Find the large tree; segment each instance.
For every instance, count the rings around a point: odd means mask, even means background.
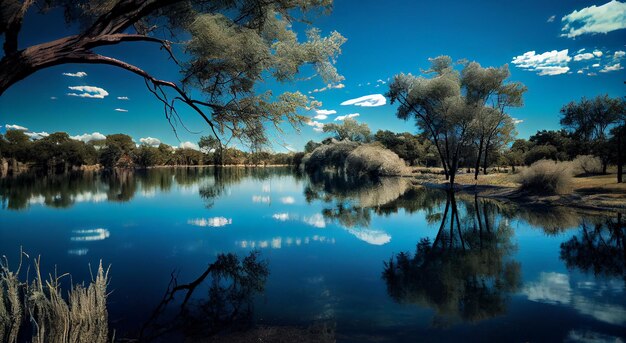
[[[371,131],[369,127],[366,123],[359,123],[355,120],[351,118],[346,118],[341,124],[331,123],[325,124],[322,131],[332,133],[334,138],[338,140],[342,140],[346,139],[355,142],[367,142],[371,140]]]
[[[603,165],[603,172],[606,173],[610,152],[608,146],[609,130],[620,122],[620,115],[623,115],[623,100],[619,98],[611,98],[607,95],[602,95],[591,99],[583,98],[578,102],[573,101],[562,107],[560,124],[571,132],[574,138],[591,148],[590,152],[602,159]]]
[[[281,82],[294,80],[304,64],[312,64],[317,74],[327,82],[339,82],[342,78],[333,66],[345,39],[337,31],[324,38],[316,28],[308,28],[305,41],[299,40],[292,26],[295,21],[309,24],[311,17],[331,10],[333,0],[248,0],[234,1],[212,0],[2,0],[0,4],[0,35],[4,37],[3,55],[0,61],[0,96],[13,85],[40,70],[67,63],[102,64],[124,69],[143,78],[149,91],[163,103],[167,118],[173,122],[179,120],[176,105],[181,102],[189,106],[207,122],[216,138],[227,135],[252,144],[262,144],[267,142],[264,125],[268,123],[278,126],[284,120],[295,126],[306,119],[296,113],[297,108],[309,106],[307,97],[299,92],[274,95],[270,93],[256,94],[255,86],[269,76]],[[102,54],[97,50],[101,47],[120,44],[134,44],[143,42],[158,44],[171,58],[173,64],[180,69],[181,80],[163,80],[132,63]],[[19,37],[26,14],[37,9],[45,13],[55,8],[62,8],[67,22],[80,29],[64,37],[26,47],[20,45]]]

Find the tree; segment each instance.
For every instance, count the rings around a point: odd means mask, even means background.
[[[583,98],[578,102],[572,102],[562,107],[560,124],[570,131],[576,139],[587,144],[591,147],[593,153],[601,158],[603,162],[603,172],[606,173],[610,152],[607,146],[608,134],[608,130],[619,122],[621,109],[623,100],[618,98],[611,98],[607,95],[602,95],[591,99]]]
[[[447,56],[440,56],[431,60],[431,68],[425,72],[434,76],[430,78],[416,77],[410,74],[400,74],[395,76],[386,95],[391,99],[391,103],[399,102],[399,106],[396,114],[398,118],[406,120],[414,118],[419,129],[424,132],[435,146],[440,157],[446,178],[449,182],[450,187],[454,186],[455,175],[461,159],[461,152],[472,140],[472,131],[478,107],[469,104],[461,93],[461,84],[458,72],[454,70],[451,58]]]
[[[324,125],[323,130],[325,132],[329,132],[333,134],[335,139],[340,140],[347,139],[354,142],[366,142],[370,141],[371,132],[368,125],[365,123],[359,123],[355,120],[351,118],[347,118],[340,124],[330,123]]]
[[[198,145],[201,151],[206,154],[213,153],[213,163],[217,165],[223,165],[223,148],[221,143],[218,139],[213,136],[202,136],[199,140]]]
[[[296,109],[310,105],[307,97],[299,92],[275,96],[270,93],[255,94],[256,85],[268,75],[281,82],[294,80],[303,65],[311,64],[325,82],[337,82],[343,80],[333,66],[346,38],[335,32],[324,38],[316,28],[308,28],[305,41],[300,41],[292,28],[292,22],[309,22],[312,14],[330,12],[333,0],[301,0],[279,1],[128,0],[3,0],[0,12],[0,34],[4,39],[4,55],[0,60],[0,95],[16,83],[43,69],[68,63],[99,64],[121,68],[143,78],[149,91],[164,105],[166,117],[174,124],[179,119],[175,104],[182,102],[189,106],[207,122],[216,137],[228,134],[249,143],[267,142],[267,137],[263,128],[266,123],[277,125],[285,120],[294,125],[300,124],[305,118],[296,113]],[[111,56],[101,54],[99,48],[111,45],[153,43],[161,47],[180,70],[181,80],[161,80],[138,66]],[[64,10],[66,21],[75,28],[71,35],[19,49],[19,38],[24,17],[33,6],[44,13],[56,8]],[[195,98],[194,94],[201,94],[203,98]]]
[[[482,107],[477,112],[477,117],[475,128],[475,143],[478,148],[475,166],[475,180],[478,176],[481,157],[483,161],[483,171],[486,175],[489,162],[488,154],[495,144],[503,145],[509,143],[515,134],[515,129],[512,118],[505,112],[508,107],[519,107],[523,105],[522,95],[528,89],[520,82],[504,83],[510,74],[507,64],[497,68],[492,67],[484,68],[474,61],[464,67],[461,73],[461,85],[465,90],[467,101],[475,106]]]
[[[309,153],[311,152],[321,145],[321,143],[315,142],[313,140],[309,140],[305,145],[304,150],[304,152]]]
[[[123,134],[114,134],[106,136],[105,147],[101,152],[100,157],[100,163],[107,168],[112,168],[117,166],[118,162],[124,157],[123,164],[127,165],[129,161],[133,157],[132,155],[135,149],[135,144],[130,136]]]

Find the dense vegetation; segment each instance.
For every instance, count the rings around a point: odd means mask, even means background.
[[[130,136],[123,134],[113,134],[108,136],[103,140],[95,140],[84,142],[72,139],[67,133],[57,132],[38,140],[31,140],[24,132],[17,130],[8,130],[5,135],[0,135],[0,159],[12,159],[19,162],[31,164],[40,169],[55,172],[61,172],[70,170],[74,167],[99,164],[105,168],[139,168],[155,166],[191,166],[207,164],[246,165],[292,164],[298,161],[297,153],[245,152],[235,148],[207,149],[204,144],[206,137],[200,139],[200,146],[206,148],[198,150],[187,148],[176,148],[162,143],[157,146],[145,144],[136,145]]]

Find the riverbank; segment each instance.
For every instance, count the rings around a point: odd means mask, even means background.
[[[572,182],[572,189],[570,193],[566,194],[543,196],[527,194],[518,190],[519,184],[516,180],[517,176],[513,174],[503,173],[494,173],[486,175],[479,175],[478,180],[474,180],[473,173],[457,174],[456,181],[458,190],[466,193],[475,194],[480,197],[489,198],[525,206],[560,206],[587,211],[613,211],[626,213],[626,183],[617,183],[615,174],[602,175],[583,177],[573,177]],[[443,175],[428,173],[423,174],[413,174],[412,177],[420,184],[428,187],[443,188],[447,183]]]

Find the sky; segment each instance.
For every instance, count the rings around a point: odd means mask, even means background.
[[[508,64],[511,74],[510,81],[520,81],[528,87],[523,107],[509,110],[515,119],[520,138],[527,138],[539,130],[559,129],[559,109],[568,102],[602,94],[617,97],[626,96],[626,55],[626,1],[511,1],[491,0],[469,1],[372,1],[336,0],[332,14],[315,19],[314,25],[325,35],[335,30],[348,39],[337,62],[337,69],[346,78],[338,84],[326,85],[320,78],[283,84],[268,80],[258,86],[259,91],[271,90],[274,94],[297,90],[323,103],[317,110],[301,110],[313,121],[297,130],[285,126],[285,134],[270,130],[275,151],[300,150],[309,139],[319,141],[329,136],[320,129],[325,123],[338,122],[348,117],[367,123],[374,132],[380,129],[416,133],[414,122],[396,119],[396,108],[384,96],[394,75],[401,73],[418,74],[429,66],[429,58],[448,54],[453,60],[468,59],[486,67]],[[191,147],[210,130],[196,113],[182,105],[178,108],[186,128],[178,124],[175,131],[165,117],[162,104],[146,88],[142,78],[116,67],[79,64],[68,64],[40,71],[13,86],[0,97],[0,134],[9,129],[23,129],[35,139],[52,132],[65,131],[75,138],[85,140],[114,133],[128,133],[136,142],[157,143]],[[136,64],[161,79],[177,80],[179,76],[177,66],[167,58],[167,54],[151,43],[129,43],[100,49],[99,52]],[[59,10],[42,16],[31,10],[25,19],[19,48],[76,33],[76,27],[66,25]],[[314,75],[310,69],[303,68],[301,79]],[[303,28],[296,24],[295,29],[303,34]]]

